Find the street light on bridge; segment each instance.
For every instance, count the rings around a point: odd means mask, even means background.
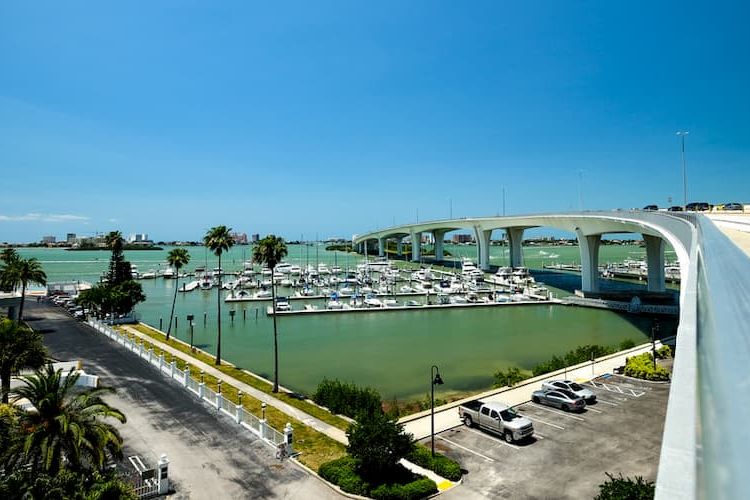
[[[686,175],[685,152],[685,136],[689,134],[689,131],[677,131],[675,134],[681,138],[681,159],[682,163],[683,183],[683,187],[684,205],[683,207],[686,211],[687,205],[687,186]]]

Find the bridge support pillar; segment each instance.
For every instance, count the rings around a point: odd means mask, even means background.
[[[507,239],[508,239],[510,262],[510,267],[516,268],[518,267],[522,267],[524,263],[522,245],[524,232],[525,228],[521,227],[511,227],[506,229]]]
[[[434,255],[435,261],[444,261],[444,236],[446,232],[445,230],[433,230],[434,248]]]
[[[585,292],[597,292],[599,289],[599,280],[598,259],[599,249],[601,241],[601,235],[586,235],[578,228],[576,228],[576,234],[578,239],[581,261],[581,265],[582,281],[581,290]]]
[[[421,259],[421,240],[422,232],[411,232],[411,249],[412,247],[411,260],[413,262],[419,262]]]
[[[383,237],[378,239],[378,245],[379,257],[383,257],[385,256],[386,244],[386,239],[387,238]]]
[[[403,242],[401,238],[400,237],[397,241],[397,256],[402,257],[403,255]]]
[[[489,257],[490,247],[490,242],[492,230],[480,230],[477,226],[475,229],[478,252],[478,264],[480,269],[484,271],[490,271],[490,261]]]
[[[664,262],[664,241],[661,237],[647,235],[643,235],[646,246],[648,281],[648,291],[653,292],[664,292],[666,289],[665,285]]]

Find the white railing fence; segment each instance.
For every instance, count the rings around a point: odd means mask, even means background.
[[[202,400],[206,401],[210,406],[234,419],[240,426],[250,431],[268,444],[276,448],[282,444],[286,444],[286,456],[292,456],[292,428],[288,425],[282,433],[271,427],[267,422],[208,387],[200,381],[192,378],[188,366],[183,370],[177,368],[175,358],[167,362],[163,351],[158,355],[150,348],[145,347],[143,343],[119,333],[110,326],[98,320],[89,319],[87,323],[96,331],[102,334],[131,351],[157,370],[164,376],[169,378]]]

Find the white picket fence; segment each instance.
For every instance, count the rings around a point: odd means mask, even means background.
[[[169,363],[165,361],[163,353],[158,356],[154,354],[153,349],[145,348],[143,343],[139,343],[119,333],[105,323],[95,320],[89,320],[88,324],[97,331],[139,356],[163,375],[171,379],[191,393],[208,404],[219,412],[226,414],[242,427],[248,430],[276,449],[281,443],[286,443],[286,452],[289,457],[294,453],[291,444],[292,429],[288,425],[284,432],[280,432],[272,427],[265,421],[206,386],[202,381],[197,381],[190,376],[189,369],[181,370],[177,368],[174,360]]]

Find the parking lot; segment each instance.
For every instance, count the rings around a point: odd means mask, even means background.
[[[436,450],[458,460],[466,471],[463,485],[446,493],[447,498],[593,498],[598,492],[598,485],[606,480],[605,472],[630,476],[640,475],[652,482],[656,477],[669,389],[669,384],[640,381],[616,375],[596,379],[584,385],[596,394],[598,401],[578,413],[569,413],[550,407],[528,402],[515,407],[520,414],[533,421],[535,436],[523,442],[507,443],[499,437],[474,428],[459,426],[435,435]],[[429,446],[429,437],[421,442]]]

